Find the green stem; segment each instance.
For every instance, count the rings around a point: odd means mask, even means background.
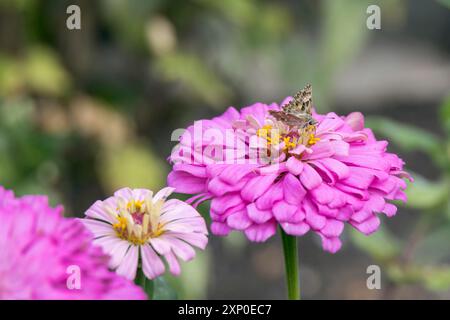
[[[153,281],[147,279],[143,272],[142,268],[140,267],[138,267],[136,277],[134,281],[136,285],[140,285],[147,294],[149,300],[153,298]]]
[[[298,251],[297,242],[297,238],[293,236],[286,234],[282,228],[280,227],[283,246],[283,250],[285,262],[286,280],[288,292],[288,300],[300,300],[300,293],[299,272]]]

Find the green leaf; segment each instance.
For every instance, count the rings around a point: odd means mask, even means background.
[[[441,154],[441,142],[438,137],[430,133],[419,128],[401,123],[388,119],[380,117],[367,117],[366,122],[366,126],[372,128],[375,132],[384,136],[389,140],[401,147],[407,151],[411,151],[418,150],[423,151],[435,157]]]
[[[448,200],[450,190],[448,185],[445,181],[437,182],[432,182],[423,177],[415,173],[411,173],[414,178],[414,182],[409,184],[406,190],[406,192],[408,199],[406,206],[421,209],[429,209],[434,208],[438,206]]]
[[[173,288],[166,280],[163,276],[162,276],[153,280],[153,300],[176,300],[178,297],[177,293]]]
[[[351,239],[355,246],[367,253],[372,257],[377,260],[381,260],[385,261],[395,257],[399,254],[400,250],[400,245],[398,240],[385,228],[381,227],[378,231],[371,235],[367,236],[353,229],[350,234]]]

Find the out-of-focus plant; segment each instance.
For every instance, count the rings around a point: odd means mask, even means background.
[[[46,193],[57,202],[65,202],[71,214],[70,205],[78,206],[79,214],[97,193],[108,193],[122,185],[144,185],[149,188],[159,188],[163,183],[165,157],[170,151],[167,143],[171,128],[182,126],[209,111],[204,107],[223,108],[233,103],[248,102],[257,98],[268,102],[294,92],[306,82],[313,81],[317,105],[325,112],[333,78],[340,69],[357,56],[371,34],[365,27],[365,11],[371,0],[273,1],[239,0],[220,1],[210,0],[169,1],[157,0],[123,0],[81,1],[82,15],[82,31],[68,31],[65,27],[65,10],[71,1],[0,0],[0,26],[3,32],[0,40],[0,183],[16,189],[18,193]],[[189,279],[167,279],[181,289],[179,298],[205,297],[207,284],[193,280],[202,275],[204,280],[209,278],[210,257],[206,254],[197,260],[196,275]],[[379,0],[385,29],[406,6],[404,0]],[[229,237],[226,243],[242,250],[246,243]],[[136,167],[146,167],[144,176],[136,172]]]
[[[353,232],[351,238],[358,247],[367,253],[378,263],[385,267],[390,282],[397,284],[405,284],[410,283],[419,284],[436,293],[450,289],[450,251],[449,247],[450,239],[450,96],[443,103],[440,109],[440,119],[446,133],[446,138],[442,139],[435,135],[420,128],[380,117],[372,117],[367,121],[372,128],[382,136],[388,137],[395,145],[406,151],[417,151],[426,154],[433,165],[441,170],[438,181],[432,181],[416,173],[411,173],[415,180],[407,189],[408,200],[407,207],[417,210],[419,217],[417,224],[409,237],[403,240],[385,228],[383,232],[372,236],[365,237]]]
[[[60,152],[63,141],[63,137],[54,136],[38,130],[33,123],[33,117],[35,114],[35,106],[30,99],[23,98],[12,101],[0,101],[0,184],[6,186],[12,186],[16,187],[17,192],[21,194],[30,193],[43,193],[50,194],[54,201],[59,201],[61,195],[55,192],[55,183],[57,183],[60,173],[60,163],[61,159]]]

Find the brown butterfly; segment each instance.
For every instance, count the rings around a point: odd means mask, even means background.
[[[309,83],[305,88],[299,91],[290,102],[282,106],[282,110],[280,111],[270,110],[269,113],[276,119],[291,127],[304,128],[310,125],[314,125],[318,122],[312,118],[312,87]]]

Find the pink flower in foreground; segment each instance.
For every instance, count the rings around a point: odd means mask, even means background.
[[[386,152],[387,141],[377,141],[372,131],[364,126],[364,119],[362,113],[352,113],[345,117],[330,113],[323,115],[313,113],[313,118],[318,122],[304,132],[300,130],[292,131],[283,123],[277,121],[269,114],[269,110],[280,110],[279,105],[257,103],[238,111],[231,106],[222,115],[212,119],[198,121],[181,135],[180,142],[172,153],[170,160],[173,164],[173,170],[168,177],[168,184],[179,192],[196,195],[189,200],[195,204],[212,198],[210,213],[212,220],[211,231],[217,235],[226,235],[232,230],[242,230],[251,241],[263,242],[275,234],[279,224],[288,235],[301,236],[311,230],[321,237],[324,250],[335,252],[341,248],[340,236],[346,222],[364,234],[369,234],[377,230],[381,222],[376,213],[383,213],[389,217],[395,215],[397,208],[389,201],[394,200],[406,201],[405,193],[406,183],[402,178],[411,178],[402,170],[404,163],[397,155]],[[255,148],[265,144],[266,148],[255,152],[259,157],[254,161]],[[264,161],[266,156],[270,157],[270,162]]]
[[[92,245],[92,239],[90,233],[75,219],[66,219],[61,216],[62,207],[53,208],[49,207],[47,197],[43,196],[26,196],[19,198],[15,198],[13,192],[7,191],[0,185],[0,299],[146,299],[144,292],[138,286],[108,270],[107,264],[109,257],[104,254],[100,248]],[[77,267],[80,272],[79,287],[69,289],[68,280],[73,266]]]
[[[177,276],[180,272],[180,267],[177,258],[187,261],[195,258],[194,246],[204,249],[208,243],[206,226],[204,220],[193,207],[177,199],[165,200],[175,189],[166,187],[154,195],[151,190],[123,188],[115,192],[113,196],[103,201],[96,201],[86,212],[87,218],[81,220],[86,227],[91,230],[95,237],[94,243],[103,247],[104,251],[112,256],[110,267],[118,273],[129,279],[135,279],[140,254],[142,270],[147,278],[153,279],[163,274],[165,269],[161,256],[167,261],[171,273]]]

